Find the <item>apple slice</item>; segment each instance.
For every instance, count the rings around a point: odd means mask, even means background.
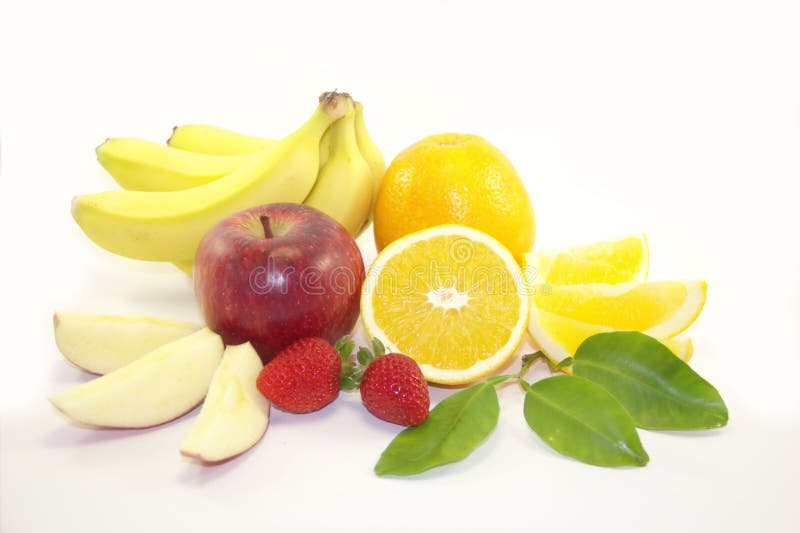
[[[221,338],[207,327],[192,334],[162,346],[121,368],[108,374],[72,388],[52,398],[53,405],[76,422],[95,426],[111,428],[141,428],[155,426],[175,419],[191,410],[202,401],[221,358],[224,348]]]
[[[269,419],[270,403],[257,389],[256,380],[263,366],[257,353],[249,342],[241,345],[227,347],[212,380],[207,396],[201,411],[180,450],[183,455],[197,459],[206,463],[216,463],[230,459],[248,450],[258,442],[266,431]]]
[[[161,346],[197,331],[199,326],[187,322],[142,316],[121,316],[99,315],[69,312],[56,312],[53,318],[56,344],[64,357],[78,367],[89,372],[102,375],[122,367]]]

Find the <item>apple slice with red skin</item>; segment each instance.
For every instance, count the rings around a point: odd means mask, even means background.
[[[181,321],[143,316],[125,316],[101,315],[71,312],[56,312],[53,318],[55,339],[59,350],[66,359],[81,369],[91,373],[102,375],[118,369],[161,346],[197,331],[201,326]]]
[[[224,348],[221,338],[206,327],[192,334],[162,346],[121,368],[103,376],[69,389],[51,398],[53,405],[71,419],[81,424],[106,428],[143,428],[155,426],[171,421],[190,411],[200,403],[205,396],[214,373],[220,361]]]
[[[294,341],[308,337],[320,337],[331,343],[350,333],[358,319],[361,287],[365,277],[364,263],[359,248],[347,230],[332,218],[318,210],[301,204],[275,203],[256,207],[233,215],[220,222],[209,231],[200,243],[195,260],[194,279],[195,293],[207,325],[222,336],[226,344],[233,345],[250,342],[265,363]]]
[[[201,411],[180,450],[183,455],[196,459],[205,464],[215,464],[229,460],[247,451],[259,441],[266,431],[269,422],[270,402],[256,389],[256,380],[263,366],[257,353],[249,342],[241,345],[226,347],[222,360],[214,375]]]

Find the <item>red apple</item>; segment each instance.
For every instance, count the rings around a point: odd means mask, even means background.
[[[196,254],[194,270],[195,293],[208,327],[222,336],[226,346],[250,342],[265,363],[282,349],[296,340],[307,337],[321,337],[332,343],[352,330],[358,318],[360,293],[365,274],[363,259],[357,245],[346,229],[332,218],[314,208],[298,204],[279,203],[260,206],[230,216],[213,227],[202,240]]]

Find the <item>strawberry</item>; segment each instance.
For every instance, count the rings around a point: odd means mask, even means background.
[[[368,365],[361,378],[360,387],[362,400],[368,411],[377,417],[389,422],[406,426],[413,426],[421,424],[427,419],[430,405],[427,385],[419,366],[412,358],[400,353],[392,353],[380,356],[377,352],[378,357]],[[362,352],[358,358],[362,360]]]
[[[342,370],[342,359],[336,349],[324,339],[309,337],[297,341],[282,350],[269,362],[264,367],[258,376],[256,385],[260,392],[277,407],[288,412],[301,414],[316,411],[330,403],[337,397],[340,386],[340,374]]]

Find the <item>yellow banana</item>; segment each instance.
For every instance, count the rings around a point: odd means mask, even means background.
[[[380,185],[386,170],[386,163],[381,153],[369,135],[367,131],[363,114],[363,105],[359,102],[354,102],[355,110],[355,129],[359,150],[371,169],[373,181],[373,196],[368,216],[363,225],[355,235],[360,235],[369,225],[372,221],[374,207]]]
[[[174,261],[173,265],[186,274],[190,277],[193,277],[194,260]]]
[[[373,177],[371,169],[359,150],[355,132],[355,112],[352,110],[330,127],[330,156],[320,170],[318,178],[304,204],[317,208],[341,223],[352,235],[356,235],[370,215],[373,193]]]
[[[171,137],[167,141],[169,147],[204,155],[235,157],[240,157],[274,147],[278,141],[241,134],[233,131],[213,126],[194,124],[195,125],[175,126]],[[328,156],[330,148],[330,137],[327,131],[320,142],[320,165],[324,164]],[[185,172],[190,168],[183,168]],[[221,162],[215,162],[218,166]]]
[[[167,142],[170,147],[205,155],[234,156],[242,156],[274,147],[278,141],[241,134],[227,129],[204,125],[174,126],[172,135]],[[320,142],[320,164],[323,165],[328,156],[330,144],[330,137],[327,131]]]
[[[319,153],[320,169],[325,165],[329,157],[331,152],[332,140],[332,136],[333,125],[327,129],[322,137],[320,143],[319,149]]]
[[[176,126],[167,142],[169,146],[193,152],[218,155],[240,155],[260,151],[264,149],[274,147],[278,141],[251,136],[212,126],[194,124],[192,125]]]
[[[86,234],[97,244],[114,253],[136,259],[155,261],[171,261],[186,265],[191,262],[202,237],[214,224],[233,213],[262,204],[277,202],[302,202],[309,194],[317,177],[320,139],[327,128],[352,108],[352,98],[342,93],[326,93],[321,97],[318,108],[307,122],[273,148],[256,155],[251,161],[232,173],[207,184],[184,190],[167,192],[113,191],[76,197],[73,201],[72,210],[73,217]]]
[[[355,132],[359,150],[371,169],[374,181],[374,195],[376,196],[379,187],[386,170],[386,163],[380,151],[371,138],[367,131],[363,114],[363,105],[359,102],[354,102],[355,110]]]
[[[274,147],[277,141],[260,137],[256,137],[213,126],[196,124],[175,127],[171,136],[167,143],[172,147],[201,154],[224,155],[243,155]],[[386,169],[385,161],[381,153],[369,135],[365,123],[363,113],[363,105],[359,102],[354,102],[355,110],[355,123],[356,137],[359,149],[369,165],[371,169],[375,183],[374,192],[375,196]],[[330,135],[327,131],[320,143],[320,166],[324,165],[330,152]],[[182,168],[186,173],[190,172],[190,168]]]
[[[171,191],[185,189],[205,184],[230,173],[242,166],[252,158],[253,154],[235,155],[214,155],[192,152],[138,139],[122,138],[111,138],[96,148],[96,153],[99,162],[122,187],[129,190],[150,191]]]

